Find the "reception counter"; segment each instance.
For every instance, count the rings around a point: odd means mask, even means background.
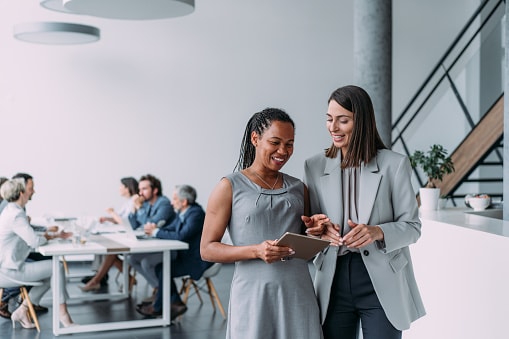
[[[442,210],[421,212],[422,235],[418,242],[410,246],[416,276],[426,309],[427,315],[413,323],[411,328],[403,333],[405,339],[447,338],[476,339],[483,338],[496,339],[509,338],[509,221],[501,220],[501,210],[489,210],[478,212],[464,208],[452,208]],[[486,217],[491,215],[499,218]]]

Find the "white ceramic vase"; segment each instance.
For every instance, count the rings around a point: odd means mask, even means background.
[[[444,209],[447,203],[447,199],[445,198],[439,198],[438,203],[438,207],[439,211],[440,209]]]
[[[420,209],[423,210],[437,210],[438,208],[438,202],[440,194],[440,189],[438,188],[420,188],[419,190],[420,196],[420,200],[421,204]]]

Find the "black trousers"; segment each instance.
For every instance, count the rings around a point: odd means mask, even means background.
[[[331,291],[330,301],[326,318],[323,327],[324,339],[358,339],[359,324],[361,324],[364,339],[400,339],[402,336],[402,332],[394,328],[387,318],[385,313],[374,290],[372,283],[361,256],[359,253],[349,253],[338,257],[336,269]]]

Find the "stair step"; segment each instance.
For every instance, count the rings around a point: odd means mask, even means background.
[[[474,179],[470,178],[472,179],[466,179],[462,182],[502,182],[503,180],[503,178],[478,178]]]

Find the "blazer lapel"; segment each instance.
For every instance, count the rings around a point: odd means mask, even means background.
[[[178,231],[176,232],[180,232],[181,229],[184,223],[183,217],[182,219],[179,215],[177,215],[178,221],[179,219],[176,230]]]
[[[377,157],[375,156],[368,164],[361,169],[360,187],[359,200],[359,223],[367,224],[369,221],[378,190],[381,179],[381,176],[378,172],[379,170],[377,162]]]
[[[343,220],[343,211],[342,206],[343,206],[341,170],[341,156],[339,155],[334,159],[327,158],[323,176],[320,179],[321,188],[323,195],[325,210],[332,222],[342,224]]]

